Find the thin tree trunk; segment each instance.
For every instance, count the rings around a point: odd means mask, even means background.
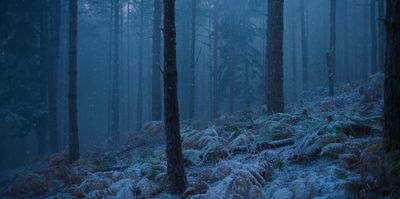
[[[344,44],[345,50],[344,48],[345,69],[346,73],[345,78],[347,83],[349,83],[351,79],[351,73],[352,73],[350,68],[349,57],[350,52],[349,49],[350,49],[349,42],[349,14],[348,1],[342,1],[342,2],[344,5]]]
[[[72,163],[79,159],[79,145],[78,130],[77,97],[77,17],[78,9],[77,0],[70,0],[70,28],[69,39],[70,37],[69,44],[69,118],[69,131],[70,129],[69,138],[69,161]]]
[[[120,11],[119,6],[120,1],[119,0],[115,0],[114,5],[114,52],[113,71],[112,76],[113,74],[112,83],[112,96],[111,119],[111,128],[113,139],[114,142],[116,146],[119,144],[119,136],[120,132],[119,125],[119,117],[120,113],[119,112],[119,70],[120,66],[119,59],[119,27],[120,29],[119,22],[120,22],[119,17],[120,13],[118,12]]]
[[[60,13],[61,7],[60,0],[52,0],[50,8],[51,15],[50,38],[51,51],[49,53],[51,54],[50,67],[49,71],[50,75],[48,76],[49,102],[49,121],[50,143],[50,152],[54,153],[58,152],[59,148],[59,143],[58,120],[58,79],[59,57],[59,52],[60,30]]]
[[[218,13],[217,6],[217,1],[215,0],[213,2],[214,7],[213,8],[213,55],[212,53],[213,59],[213,98],[212,102],[213,106],[212,113],[212,117],[215,118],[218,116],[219,107],[218,92],[218,81],[219,77],[218,72],[219,68],[218,63],[218,48],[219,48],[218,44],[219,40],[218,41],[219,35]]]
[[[297,69],[296,49],[296,16],[297,15],[293,14],[297,12],[293,12],[292,23],[292,61],[292,79],[293,99],[295,100],[297,97]]]
[[[309,85],[308,74],[308,45],[307,38],[306,19],[306,15],[307,11],[305,5],[305,0],[302,0],[300,5],[301,17],[301,35],[302,57],[302,64],[303,84],[303,92],[308,89]]]
[[[152,50],[153,50],[152,54],[153,58],[152,63],[153,67],[152,68],[152,100],[151,98],[152,106],[152,119],[157,121],[161,120],[161,79],[160,75],[161,61],[161,28],[162,6],[162,0],[154,0],[154,4],[153,27],[153,46]]]
[[[377,0],[378,6],[378,29],[379,43],[378,50],[379,56],[378,54],[379,62],[379,70],[380,72],[384,72],[385,64],[385,51],[386,41],[385,36],[386,36],[384,19],[385,17],[385,1],[387,0]]]
[[[268,80],[266,90],[267,101],[266,102],[268,110],[268,114],[276,113],[284,111],[283,76],[283,15],[284,11],[283,7],[284,1],[282,0],[269,0],[268,4],[267,43],[267,58],[268,62],[266,70],[267,72],[267,78]]]
[[[170,190],[174,193],[181,193],[186,189],[187,183],[183,162],[180,133],[179,118],[179,112],[177,94],[177,85],[178,77],[176,65],[176,40],[175,17],[175,0],[164,0],[164,90],[165,124],[166,140],[167,148],[166,146],[167,158],[167,168],[168,178],[170,182]]]
[[[41,0],[41,4],[40,39],[40,58],[41,72],[40,74],[42,82],[42,88],[40,94],[42,101],[41,107],[45,110],[47,110],[47,86],[46,82],[48,78],[48,51],[49,53],[48,46],[49,41],[48,38],[48,28],[49,30],[48,23],[48,5],[47,0]],[[37,133],[38,143],[38,154],[42,155],[46,153],[47,145],[46,138],[48,130],[47,122],[48,118],[46,113],[41,116]]]
[[[192,8],[191,29],[191,39],[190,60],[190,67],[189,78],[190,83],[189,96],[189,119],[193,119],[195,115],[195,64],[195,58],[196,38],[196,20],[197,0],[192,0]]]
[[[377,45],[377,31],[376,27],[377,27],[376,8],[376,0],[371,0],[370,3],[371,3],[370,8],[370,22],[371,50],[370,54],[371,58],[371,73],[374,74],[379,71],[378,70],[379,66],[378,62]]]
[[[328,71],[328,85],[329,89],[328,93],[330,97],[333,97],[334,95],[335,74],[336,66],[336,0],[330,0],[330,41],[329,50],[326,54],[326,59]]]
[[[142,76],[143,70],[143,28],[144,14],[144,10],[143,1],[141,1],[140,4],[140,16],[139,45],[139,54],[138,61],[139,61],[138,65],[139,69],[138,74],[138,87],[137,102],[136,113],[137,111],[136,122],[136,128],[138,131],[141,127],[143,118],[143,88],[142,90],[143,84],[143,80]]]
[[[127,130],[130,131],[131,129],[131,92],[131,65],[130,61],[131,55],[131,38],[130,27],[131,23],[130,18],[131,7],[130,0],[127,0],[128,9],[127,16],[127,94],[128,92],[127,101]]]
[[[386,20],[387,26],[387,43],[385,75],[385,88],[384,101],[385,105],[384,108],[385,118],[383,132],[384,130],[385,141],[387,145],[387,149],[390,151],[399,150],[400,148],[400,77],[400,6],[400,0],[387,0],[387,16]]]

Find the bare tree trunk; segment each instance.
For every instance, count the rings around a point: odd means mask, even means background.
[[[152,101],[151,99],[152,105],[152,120],[157,120],[157,121],[161,120],[161,81],[160,77],[161,59],[160,61],[161,55],[161,28],[162,6],[162,0],[154,0],[154,4],[153,27],[153,46],[152,50],[153,50],[152,54],[153,58],[152,63],[153,64],[152,71]]]
[[[302,0],[300,5],[301,5],[300,9],[301,13],[301,35],[302,57],[302,63],[303,83],[303,92],[308,89],[309,85],[308,74],[308,48],[306,22],[306,15],[307,11],[305,5],[305,0]]]
[[[386,36],[384,19],[385,17],[385,1],[387,0],[376,0],[378,4],[378,29],[379,43],[378,50],[379,56],[378,54],[379,62],[379,71],[382,72],[384,71],[385,65],[385,51],[386,51],[385,47],[386,45],[386,41],[385,36]]]
[[[140,16],[139,45],[139,56],[138,61],[139,59],[138,68],[139,66],[138,77],[138,86],[137,105],[136,109],[137,115],[136,119],[137,125],[136,123],[136,128],[138,131],[141,127],[143,118],[143,89],[142,91],[143,83],[143,79],[142,75],[143,71],[143,28],[144,14],[144,10],[143,1],[140,1]]]
[[[374,74],[379,71],[378,70],[379,66],[378,62],[377,45],[377,31],[376,27],[377,27],[376,8],[376,0],[370,0],[370,22],[371,50],[370,54],[371,58],[371,73]]]
[[[344,5],[344,45],[345,51],[344,49],[344,54],[346,73],[345,78],[347,83],[349,83],[351,79],[351,72],[349,60],[349,48],[350,50],[349,41],[349,14],[348,1],[342,1],[342,2]]]
[[[49,51],[51,57],[49,71],[50,75],[48,76],[49,102],[49,121],[50,143],[50,149],[51,153],[56,153],[59,149],[59,143],[58,120],[58,78],[59,58],[60,24],[60,13],[61,7],[60,0],[50,0],[50,13],[51,11],[50,18],[51,25],[50,32],[50,39],[51,51]]]
[[[127,95],[128,93],[127,100],[127,130],[130,131],[131,129],[131,104],[131,59],[131,34],[130,30],[131,22],[131,15],[130,17],[131,7],[130,0],[127,0],[128,11],[127,12]]]
[[[232,60],[230,60],[231,64],[228,67],[228,72],[229,92],[229,96],[228,103],[229,113],[233,113],[234,112],[235,96],[235,88],[236,84],[235,79],[235,66]]]
[[[330,97],[333,97],[334,95],[335,74],[336,66],[336,0],[330,0],[330,41],[329,50],[326,54],[326,59],[328,71],[328,85],[329,89],[328,93]]]
[[[119,17],[120,13],[119,12],[120,10],[119,5],[120,1],[119,0],[115,0],[114,3],[114,44],[113,71],[112,76],[113,74],[112,83],[112,96],[111,119],[111,128],[113,139],[114,142],[116,146],[119,144],[120,129],[119,126],[119,114],[120,116],[119,109],[119,70],[120,66],[119,59],[119,31],[120,27],[119,23],[120,23]]]
[[[77,97],[77,17],[78,9],[77,0],[70,0],[70,28],[69,39],[70,37],[69,44],[69,118],[69,131],[70,129],[69,138],[69,161],[72,163],[79,159],[79,145],[78,130]]]
[[[215,0],[213,2],[214,7],[213,8],[213,54],[212,52],[213,60],[213,95],[212,106],[212,117],[215,118],[218,116],[219,107],[218,90],[218,81],[219,77],[218,72],[219,68],[218,63],[218,48],[219,48],[218,44],[219,40],[218,41],[219,35],[218,12],[217,8],[217,1]]]
[[[196,20],[197,0],[192,0],[192,4],[191,33],[191,39],[190,60],[190,69],[189,76],[190,80],[189,99],[189,119],[193,119],[195,115],[195,64],[195,58],[196,38]]]
[[[170,182],[170,190],[174,193],[181,193],[186,189],[187,183],[183,162],[180,133],[179,118],[179,112],[177,94],[177,85],[178,77],[176,65],[176,40],[175,17],[175,0],[164,0],[164,91],[165,123],[166,141],[167,145],[166,149],[168,162],[167,167],[168,178]]]
[[[384,100],[385,104],[384,108],[385,118],[383,131],[385,136],[385,141],[387,145],[387,149],[390,151],[399,150],[400,148],[400,77],[400,6],[400,0],[387,0],[387,16],[386,20],[387,26],[387,49],[386,56],[385,79],[385,89]]]
[[[267,79],[268,79],[266,91],[267,101],[268,114],[276,113],[280,112],[284,112],[284,105],[283,82],[283,19],[283,15],[284,11],[283,8],[284,0],[269,0],[268,4],[267,41],[267,58],[268,62],[266,70],[267,72]]]
[[[293,99],[295,100],[297,97],[297,68],[296,47],[296,17],[295,13],[297,12],[293,12],[292,23],[292,79]]]
[[[41,106],[43,110],[47,111],[47,80],[49,75],[48,70],[49,65],[48,60],[49,59],[48,54],[49,51],[48,46],[49,42],[48,37],[48,30],[49,26],[48,21],[48,5],[47,0],[41,0],[41,4],[40,39],[40,67],[41,72],[40,72],[42,87],[40,93],[41,98],[42,102]],[[41,155],[46,153],[47,145],[46,138],[48,130],[47,122],[48,120],[48,115],[44,113],[41,117],[39,124],[38,131],[36,132],[38,140],[38,153]]]

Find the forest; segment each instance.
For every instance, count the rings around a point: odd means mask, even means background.
[[[400,199],[400,0],[0,0],[0,198],[38,198],[57,199],[70,198],[243,199],[373,198]]]

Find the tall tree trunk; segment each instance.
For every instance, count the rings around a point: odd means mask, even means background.
[[[51,51],[49,52],[51,58],[50,63],[48,87],[49,91],[49,121],[50,143],[50,152],[54,153],[58,152],[59,148],[58,116],[58,78],[59,60],[60,22],[60,13],[61,7],[60,0],[54,0],[50,1],[51,8],[50,11],[51,12],[50,41]]]
[[[292,48],[291,53],[292,51],[292,79],[293,99],[295,100],[297,97],[297,68],[296,47],[296,17],[295,13],[297,12],[293,12],[292,21]]]
[[[378,27],[379,43],[378,50],[379,56],[378,54],[379,62],[379,71],[382,72],[384,71],[385,65],[385,54],[386,48],[385,50],[386,42],[385,35],[386,37],[385,25],[384,21],[385,15],[385,1],[387,0],[377,0],[378,6]]]
[[[351,79],[351,73],[349,57],[350,52],[349,49],[350,49],[349,42],[349,8],[348,1],[342,1],[342,2],[344,5],[344,12],[343,10],[344,16],[344,45],[345,51],[344,49],[345,69],[346,73],[345,78],[347,83],[349,83]]]
[[[170,182],[170,190],[174,193],[181,193],[186,189],[187,183],[183,162],[180,133],[179,118],[179,112],[177,94],[177,85],[178,77],[176,65],[176,40],[175,17],[175,0],[164,0],[164,74],[164,87],[165,127],[166,137],[167,167],[168,178]]]
[[[377,45],[377,31],[376,27],[377,27],[376,8],[376,0],[371,0],[370,3],[370,22],[371,50],[370,54],[371,58],[371,73],[374,74],[379,71],[378,70],[379,66],[378,62]]]
[[[266,76],[268,80],[266,90],[268,114],[276,113],[285,111],[284,110],[283,78],[284,74],[283,73],[283,15],[284,11],[283,8],[284,0],[269,0],[268,3],[267,40],[267,58],[268,62],[266,70],[267,74]]]
[[[386,56],[385,79],[384,110],[385,116],[384,127],[383,129],[388,151],[400,150],[400,79],[400,0],[387,0],[387,16],[386,20],[387,26],[387,49]]]
[[[218,63],[218,48],[219,48],[218,44],[219,40],[218,41],[219,35],[218,12],[217,7],[217,1],[213,0],[213,6],[214,4],[213,11],[213,45],[213,50],[212,54],[213,58],[213,97],[212,103],[213,107],[212,112],[212,117],[215,118],[218,116],[219,107],[218,90],[218,81],[219,77],[218,72],[219,68]]]
[[[306,18],[306,14],[307,12],[305,4],[305,0],[301,0],[300,8],[301,14],[301,35],[302,57],[302,64],[303,84],[303,92],[308,89],[309,85],[308,74],[308,48],[307,35]]]
[[[70,0],[70,17],[69,50],[69,131],[70,129],[69,138],[69,160],[71,163],[79,159],[79,147],[78,130],[77,97],[77,17],[78,9],[77,0]]]
[[[41,72],[40,73],[42,86],[40,94],[42,101],[41,108],[47,112],[47,81],[49,75],[48,72],[49,63],[48,62],[48,51],[49,53],[48,44],[49,44],[48,35],[49,26],[48,22],[48,10],[49,12],[47,0],[41,0],[40,33],[40,68]],[[46,153],[47,145],[46,138],[48,130],[47,122],[48,120],[48,115],[44,113],[41,117],[39,124],[38,131],[36,132],[38,140],[38,154],[42,155]]]
[[[120,20],[119,19],[120,15],[119,10],[120,12],[119,5],[120,1],[119,0],[115,0],[114,3],[114,46],[113,69],[112,76],[113,74],[112,83],[112,96],[111,119],[111,128],[113,139],[114,142],[116,146],[119,144],[120,129],[119,128],[119,114],[120,116],[119,109],[119,70],[120,66],[119,59],[119,28],[120,28],[119,24]]]
[[[161,28],[162,6],[162,0],[154,0],[154,4],[153,25],[153,46],[152,50],[153,50],[152,54],[153,58],[152,63],[152,100],[151,98],[152,106],[152,119],[157,121],[161,120],[161,81],[160,77],[161,59]]]
[[[140,16],[139,45],[139,54],[138,61],[139,61],[138,65],[139,69],[138,74],[138,86],[137,105],[136,109],[137,115],[136,119],[137,125],[136,123],[136,128],[138,131],[141,127],[143,118],[143,88],[142,90],[143,84],[143,79],[142,75],[143,71],[143,32],[144,12],[144,6],[143,1],[144,0],[140,1]]]
[[[231,63],[228,67],[228,73],[229,91],[229,96],[228,103],[229,113],[233,113],[234,112],[235,96],[235,88],[236,84],[235,79],[235,66],[233,61],[232,60],[228,61]]]
[[[336,66],[336,0],[330,0],[330,41],[329,50],[326,54],[326,59],[328,71],[328,85],[329,89],[328,93],[330,97],[333,97],[334,95],[335,74]]]
[[[362,7],[362,28],[360,32],[362,41],[361,43],[362,45],[360,50],[362,61],[360,69],[361,78],[364,80],[366,80],[368,76],[368,73],[370,68],[369,63],[369,59],[368,42],[364,42],[367,41],[371,38],[369,37],[368,36],[369,33],[368,28],[368,20],[369,22],[368,13],[369,9],[367,4],[362,4],[361,9]]]
[[[127,130],[130,131],[131,129],[131,92],[131,62],[130,64],[131,56],[131,34],[130,30],[131,22],[131,18],[130,14],[131,10],[131,5],[130,0],[127,0],[128,11],[127,12],[127,95],[128,93],[127,100]]]
[[[190,80],[189,99],[189,119],[193,119],[195,115],[195,64],[195,58],[196,38],[196,20],[197,0],[192,0],[192,8],[191,29],[191,39],[190,60],[190,69],[189,76]]]

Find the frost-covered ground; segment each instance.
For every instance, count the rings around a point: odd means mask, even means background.
[[[326,90],[316,89],[306,93],[302,99],[288,107],[289,112],[266,116],[263,108],[251,112],[223,116],[213,122],[199,121],[182,124],[183,151],[189,187],[183,195],[169,195],[167,191],[166,160],[163,142],[164,138],[163,125],[159,122],[151,122],[145,125],[141,132],[131,135],[124,135],[125,143],[123,149],[116,151],[105,150],[107,144],[86,154],[82,159],[71,165],[67,164],[65,154],[57,154],[39,161],[10,178],[2,179],[0,198],[186,198],[200,199],[217,198],[273,198],[277,199],[304,198],[391,198],[390,193],[385,185],[385,177],[388,172],[382,141],[382,106],[383,74],[376,74],[365,84],[346,85],[337,91],[337,96],[333,98],[326,97]]]

